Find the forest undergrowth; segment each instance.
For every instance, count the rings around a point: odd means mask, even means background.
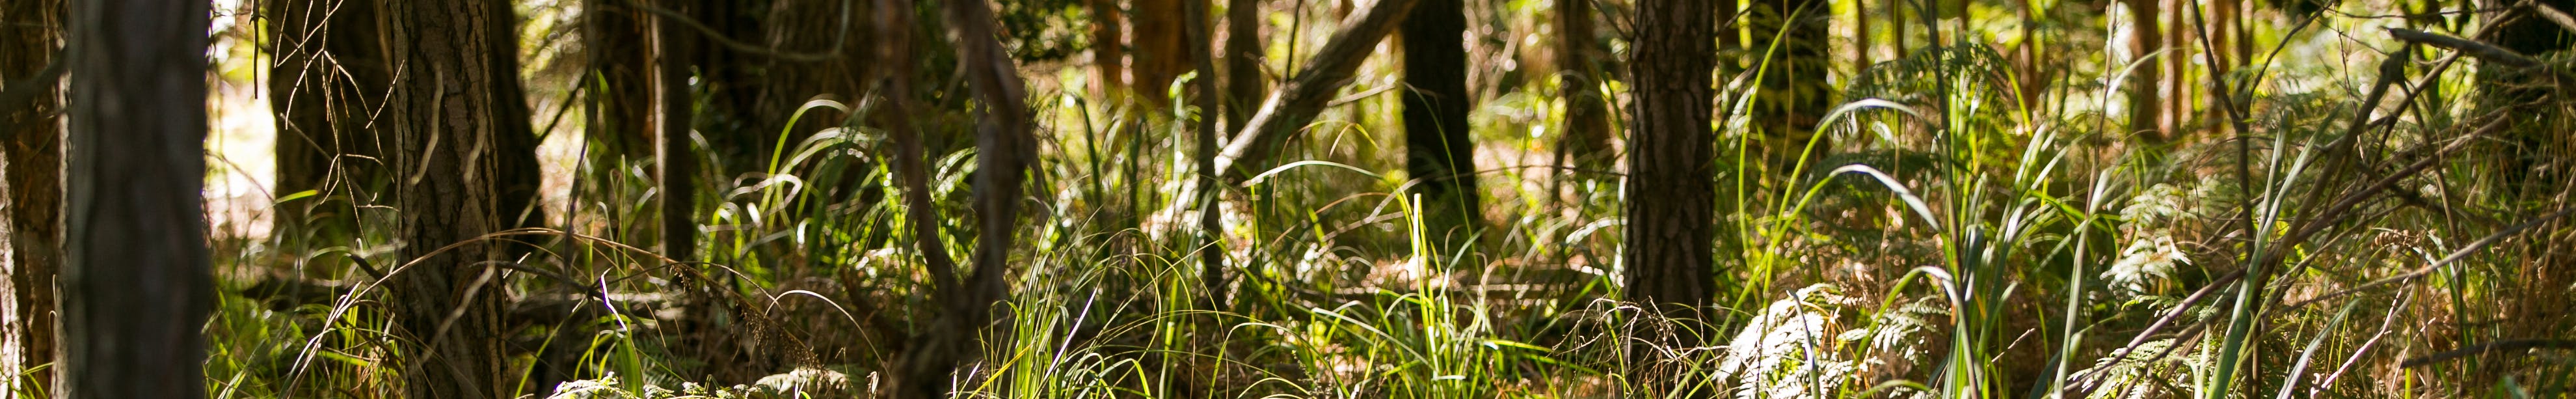
[[[512,257],[476,271],[505,302],[506,340],[508,391],[529,398],[871,398],[920,335],[962,337],[981,346],[945,382],[961,398],[1160,398],[2563,397],[2576,391],[2571,288],[2571,118],[2564,53],[2521,54],[2494,46],[2483,22],[2436,30],[2358,11],[2382,5],[2339,2],[2316,14],[2258,24],[2231,71],[2210,50],[2125,54],[2099,24],[2044,24],[1980,1],[1969,19],[1916,14],[1915,46],[1869,65],[1836,67],[1831,107],[1802,132],[1777,132],[1765,118],[1764,63],[1779,59],[1779,41],[1724,50],[1746,62],[1716,71],[1717,293],[1709,305],[1679,314],[1625,301],[1622,224],[1628,171],[1614,162],[1585,163],[1558,150],[1570,91],[1609,97],[1617,127],[1634,101],[1623,81],[1569,88],[1553,77],[1477,77],[1526,85],[1481,92],[1471,125],[1482,206],[1467,224],[1444,223],[1403,166],[1393,61],[1373,61],[1275,160],[1216,190],[1218,232],[1202,237],[1193,122],[1222,117],[1184,100],[1195,76],[1179,76],[1164,93],[1098,94],[1071,61],[1022,64],[1037,141],[1001,279],[1006,286],[987,326],[942,326],[938,275],[923,247],[975,254],[980,238],[975,109],[947,55],[925,56],[915,92],[815,97],[793,109],[763,149],[696,137],[696,262],[664,258],[656,162],[581,131],[579,96],[600,94],[577,73],[530,60],[530,99],[549,153],[540,223],[473,239],[514,248]],[[311,192],[209,195],[221,297],[207,331],[206,379],[215,397],[402,397],[406,370],[424,358],[398,329],[382,283],[411,264],[399,238],[400,213],[363,181],[344,180]],[[2195,106],[2163,132],[2134,130],[2126,92],[2152,64],[2193,79],[2171,93]],[[895,117],[921,133],[926,191],[907,190]],[[1275,59],[1313,50],[1335,22],[1306,19],[1278,34]],[[525,58],[579,63],[577,44],[531,41]],[[268,228],[284,215],[349,221],[350,230]],[[1544,18],[1545,2],[1514,1],[1495,12],[1517,25]],[[2044,19],[2069,22],[2097,9],[2045,1]],[[544,33],[563,10],[532,6],[524,30]],[[1216,285],[1200,272],[1209,253],[1224,261]],[[915,46],[945,49],[948,37],[922,37]],[[2171,29],[2207,29],[2180,13]],[[947,218],[914,219],[917,204]]]

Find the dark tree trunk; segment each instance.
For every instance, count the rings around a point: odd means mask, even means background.
[[[33,90],[23,104],[0,103],[0,134],[8,140],[0,149],[5,155],[8,242],[13,255],[6,262],[8,276],[0,292],[9,296],[0,306],[0,345],[8,346],[0,360],[0,373],[18,377],[0,378],[0,392],[34,392],[33,386],[51,386],[53,372],[46,369],[28,370],[53,361],[56,349],[55,278],[62,265],[62,127],[59,77],[37,76],[49,70],[59,72],[63,3],[56,0],[21,0],[0,7],[0,82],[0,90]]]
[[[856,105],[848,100],[867,92],[864,81],[871,68],[884,62],[865,56],[868,38],[856,2],[839,0],[772,0],[758,25],[767,36],[766,44],[778,55],[728,58],[705,57],[704,64],[758,60],[758,99],[753,108],[743,112],[754,122],[738,134],[756,149],[756,156],[742,169],[726,171],[735,174],[755,172],[768,173],[782,140],[791,156],[796,146],[823,129],[839,126],[847,115],[827,108],[806,112],[789,126],[791,116],[807,102],[818,99],[830,99]],[[712,54],[715,46],[701,38],[694,51]],[[718,10],[732,1],[707,1],[701,7]],[[721,14],[709,14],[704,18],[721,18]]]
[[[1713,43],[1706,39],[1713,30],[1714,3],[1678,1],[1640,3],[1635,13],[1635,46],[1630,65],[1635,99],[1625,199],[1627,212],[1625,253],[1627,296],[1630,301],[1664,306],[1668,314],[1706,304],[1714,296],[1713,227],[1715,201],[1713,136],[1710,125],[1714,93],[1711,71],[1715,66]]]
[[[205,172],[207,19],[209,3],[183,0],[87,0],[73,3],[69,20],[71,57],[70,148],[68,175],[68,263],[63,276],[63,381],[57,398],[196,398],[205,396],[203,326],[213,308],[213,291],[201,198]]]
[[[1227,252],[1222,243],[1222,229],[1216,192],[1204,191],[1196,201],[1199,206],[1200,261],[1203,288],[1208,291],[1206,308],[1220,310],[1229,304],[1223,271]],[[1192,82],[1195,89],[1190,99],[1199,112],[1192,125],[1195,147],[1192,157],[1196,168],[1202,172],[1197,175],[1198,184],[1213,184],[1218,180],[1213,172],[1217,146],[1216,110],[1219,106],[1218,84],[1215,79],[1202,78]],[[1185,0],[1186,19],[1189,26],[1187,43],[1198,77],[1214,77],[1216,72],[1212,26],[1208,21],[1210,0]]]
[[[389,59],[405,67],[376,126],[391,133],[395,158],[395,206],[400,213],[396,228],[408,266],[391,272],[386,284],[397,330],[412,340],[401,363],[408,398],[510,398],[511,387],[502,385],[509,366],[503,351],[505,286],[494,262],[509,261],[510,246],[480,237],[513,226],[534,188],[532,153],[517,152],[521,142],[533,142],[524,100],[519,87],[508,2],[500,1],[388,1],[382,11],[387,39]]]
[[[892,398],[924,399],[945,397],[950,391],[947,378],[982,349],[974,334],[992,324],[996,303],[1008,293],[1004,276],[1009,270],[1009,254],[1013,252],[1017,211],[1029,163],[1035,156],[1036,141],[1031,131],[1033,122],[1024,101],[1026,90],[1013,62],[995,35],[998,30],[993,13],[982,0],[952,0],[943,5],[958,51],[961,68],[979,106],[977,172],[973,177],[978,242],[971,259],[975,270],[961,278],[953,265],[942,263],[945,254],[932,258],[932,276],[940,290],[938,301],[943,308],[929,335],[917,337],[891,373],[887,387]],[[926,245],[936,245],[936,229],[921,229],[927,234],[915,237]],[[918,143],[906,143],[913,158],[905,163],[920,166]],[[917,172],[905,183],[919,193],[920,176]],[[1008,342],[1008,337],[987,337],[995,342]],[[915,221],[922,221],[924,213],[915,213]],[[893,54],[905,54],[899,46]]]
[[[657,100],[658,186],[661,196],[661,233],[664,256],[683,262],[695,260],[697,225],[693,222],[695,191],[690,179],[696,172],[696,158],[691,151],[692,105],[689,84],[691,60],[699,41],[697,33],[679,23],[657,23],[651,35],[658,65],[653,96]],[[696,14],[702,7],[687,7],[682,14]]]
[[[1462,40],[1466,25],[1463,6],[1459,0],[1424,0],[1409,14],[1399,30],[1402,54],[1402,121],[1407,148],[1407,172],[1416,182],[1414,193],[1419,194],[1426,217],[1424,236],[1433,240],[1435,248],[1451,248],[1472,236],[1480,218],[1473,145],[1469,135],[1468,114],[1472,101],[1466,87],[1467,59]]]
[[[1590,170],[1606,170],[1611,158],[1611,134],[1608,117],[1609,109],[1598,88],[1596,77],[1601,73],[1595,62],[1599,47],[1595,33],[1596,27],[1590,1],[1563,1],[1558,3],[1555,17],[1559,38],[1555,52],[1559,70],[1559,90],[1565,102],[1564,128],[1557,147],[1571,162],[1570,166]]]
[[[377,191],[388,173],[378,135],[365,127],[390,84],[392,69],[386,62],[377,24],[377,4],[369,1],[278,0],[268,3],[269,33],[275,41],[268,89],[279,132],[275,145],[278,179],[274,194],[281,196],[312,190],[318,194],[314,199],[282,204],[273,231],[294,240],[334,242],[355,236],[358,205],[375,203],[366,196]]]
[[[1261,101],[1267,85],[1262,65],[1266,52],[1260,33],[1260,0],[1232,0],[1227,7],[1227,42],[1223,59],[1226,66],[1224,116],[1226,129],[1241,129]]]
[[[1148,115],[1171,115],[1160,109],[1170,105],[1172,100],[1167,92],[1172,81],[1191,69],[1190,52],[1187,48],[1184,36],[1187,22],[1183,16],[1182,0],[1132,0],[1131,5],[1134,16],[1130,21],[1134,34],[1130,39],[1134,46],[1132,72],[1135,90],[1145,106],[1157,108]]]
[[[585,132],[589,140],[604,145],[606,153],[638,160],[654,151],[654,113],[658,106],[653,97],[657,73],[648,39],[652,33],[651,15],[627,6],[626,0],[585,0],[583,7],[583,35],[593,77],[582,81],[588,85],[589,121]]]

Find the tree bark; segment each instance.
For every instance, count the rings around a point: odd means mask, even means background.
[[[2141,135],[2152,143],[2160,143],[2164,138],[2159,110],[2162,102],[2159,97],[2162,58],[2171,56],[2155,54],[2162,48],[2156,0],[2122,0],[2130,17],[2130,34],[2126,44],[2135,64],[2125,81],[2127,94],[2127,128],[2129,133]]]
[[[278,178],[274,194],[281,196],[314,190],[316,199],[282,204],[272,231],[292,239],[334,242],[355,236],[358,205],[374,203],[365,193],[376,192],[388,172],[378,135],[365,127],[390,84],[392,67],[385,62],[377,24],[377,4],[368,1],[277,0],[268,3],[268,32],[275,40],[276,59],[269,69],[269,97],[279,132],[275,145]]]
[[[1252,108],[1258,106],[1263,93],[1267,90],[1267,80],[1261,69],[1266,52],[1261,36],[1260,0],[1232,0],[1227,7],[1227,42],[1223,59],[1226,65],[1224,116],[1227,129],[1241,129],[1253,112]]]
[[[1424,236],[1431,239],[1442,254],[1472,235],[1478,224],[1479,197],[1476,182],[1473,143],[1469,135],[1468,114],[1472,100],[1466,86],[1467,57],[1462,42],[1466,26],[1463,5],[1459,0],[1423,0],[1406,17],[1399,34],[1403,58],[1401,116],[1407,148],[1407,173],[1417,182],[1412,193],[1419,194],[1426,217]]]
[[[1589,170],[1607,170],[1611,157],[1611,134],[1608,117],[1609,109],[1598,88],[1596,77],[1601,72],[1595,65],[1599,48],[1591,2],[1587,0],[1559,1],[1554,17],[1560,37],[1555,50],[1559,71],[1561,97],[1566,101],[1563,132],[1557,145],[1564,157],[1570,158],[1572,167]]]
[[[5,154],[8,243],[13,254],[7,261],[6,300],[0,303],[0,348],[0,373],[18,377],[0,378],[0,392],[36,392],[39,386],[52,386],[50,369],[29,370],[54,361],[56,348],[55,279],[62,266],[62,109],[59,77],[29,81],[49,69],[59,71],[64,5],[57,0],[23,0],[0,6],[0,81],[6,81],[0,90],[35,90],[24,104],[0,104],[0,134],[8,140],[0,149]],[[36,87],[18,87],[19,82]]]
[[[1670,314],[1703,305],[1714,296],[1713,239],[1715,154],[1710,121],[1714,91],[1710,72],[1715,66],[1713,43],[1705,39],[1714,29],[1712,4],[1701,2],[1643,2],[1635,12],[1635,45],[1630,66],[1635,96],[1625,199],[1627,210],[1625,257],[1627,272],[1624,277],[1629,301],[1661,306]]]
[[[206,95],[208,2],[178,0],[84,0],[71,5],[69,57],[70,82],[70,153],[68,170],[67,265],[62,276],[64,345],[59,398],[193,398],[205,396],[203,327],[214,306],[201,197],[205,173]]]
[[[410,338],[401,364],[406,396],[418,398],[511,398],[503,379],[509,367],[503,351],[505,287],[493,262],[505,261],[511,246],[480,237],[513,226],[529,201],[519,195],[535,188],[517,176],[534,177],[533,153],[513,152],[517,142],[533,141],[523,95],[519,89],[511,11],[506,1],[387,1],[382,10],[389,59],[402,67],[377,126],[394,138],[396,227],[405,264],[386,278],[397,331]]]

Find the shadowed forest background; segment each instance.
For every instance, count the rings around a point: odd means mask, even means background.
[[[0,385],[13,398],[1755,398],[2569,397],[2576,394],[2576,152],[2575,0],[0,0],[0,169],[5,171],[7,301],[0,301]]]

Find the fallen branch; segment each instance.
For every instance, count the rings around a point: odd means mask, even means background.
[[[2524,0],[2518,5],[2528,9],[2545,19],[2556,24],[2572,33],[2576,33],[2576,17],[2572,17],[2564,12],[2553,7],[2530,0]]]
[[[2384,28],[2396,39],[2412,43],[2435,46],[2464,52],[2483,60],[2514,67],[2534,67],[2542,65],[2540,61],[2507,49],[2469,39],[2403,28]]]

